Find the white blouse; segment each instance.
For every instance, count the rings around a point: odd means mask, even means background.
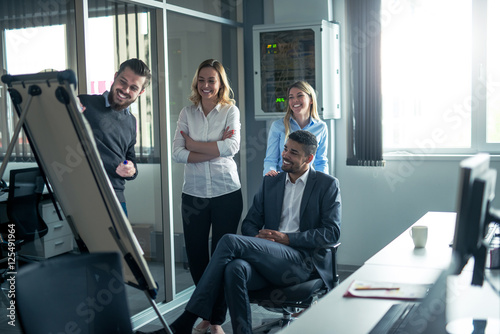
[[[172,155],[175,162],[186,164],[184,170],[184,176],[183,193],[193,196],[204,198],[212,198],[233,192],[241,188],[236,164],[233,158],[240,148],[241,128],[239,109],[233,105],[223,105],[219,104],[205,117],[201,106],[194,105],[183,108],[180,113],[173,143]],[[216,141],[221,156],[209,161],[197,163],[188,163],[188,157],[190,153],[185,147],[185,141],[180,131],[187,133],[194,141],[209,142]],[[229,130],[236,130],[230,138],[222,140],[223,133],[229,125]]]

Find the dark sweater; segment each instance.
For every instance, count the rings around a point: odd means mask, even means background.
[[[137,167],[134,146],[136,142],[136,119],[127,109],[120,111],[116,111],[106,106],[106,98],[102,95],[80,95],[79,97],[81,104],[86,107],[83,113],[91,126],[99,153],[105,169],[117,196],[120,202],[125,202],[124,190],[125,188],[125,180],[131,180],[136,178],[137,174]],[[136,169],[135,175],[129,178],[123,178],[116,173],[116,167],[125,160],[129,160],[133,162]]]

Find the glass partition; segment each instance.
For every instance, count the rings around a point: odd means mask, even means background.
[[[114,1],[89,0],[88,5],[89,18],[88,22],[86,51],[87,61],[87,85],[89,94],[101,94],[110,89],[115,74],[122,62],[131,58],[139,58],[148,65],[153,75],[152,83],[146,90],[131,106],[131,111],[137,121],[137,143],[135,149],[138,160],[138,175],[136,179],[126,182],[125,196],[127,201],[128,217],[134,232],[142,248],[152,274],[159,286],[157,302],[165,301],[165,269],[163,261],[163,236],[161,194],[161,178],[159,160],[159,130],[157,98],[158,94],[155,78],[158,74],[156,70],[156,51],[151,49],[156,37],[154,26],[154,10],[127,3],[118,3]],[[141,290],[127,286],[127,293],[131,315],[136,314],[151,306]]]
[[[167,17],[168,47],[169,53],[168,57],[170,121],[171,141],[174,135],[180,111],[183,107],[192,104],[189,100],[192,80],[195,72],[200,63],[205,60],[211,58],[219,60],[225,67],[233,90],[237,97],[237,79],[236,46],[236,28],[226,27],[220,24],[182,15],[177,13],[169,13]],[[185,253],[181,211],[181,198],[184,175],[184,164],[172,163],[172,187],[173,201],[175,264],[176,291],[180,292],[193,285],[192,279],[189,270]],[[234,159],[239,166],[239,155]]]

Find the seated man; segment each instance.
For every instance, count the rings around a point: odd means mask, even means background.
[[[251,310],[247,291],[260,289],[270,285],[286,286],[304,282],[314,275],[319,275],[329,288],[333,288],[332,268],[332,254],[328,252],[317,252],[319,247],[337,242],[340,235],[341,201],[338,180],[331,176],[314,170],[309,167],[317,148],[317,141],[314,135],[306,131],[300,130],[290,134],[283,151],[283,172],[275,176],[265,176],[260,190],[256,195],[252,206],[242,224],[242,235],[225,235],[220,241],[205,271],[183,313],[171,326],[174,333],[191,333],[194,324],[198,317],[209,320],[214,312],[220,312],[225,296],[231,319],[234,334],[252,333]]]

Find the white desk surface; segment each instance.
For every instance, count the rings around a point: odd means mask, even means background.
[[[285,334],[303,334],[307,333],[322,334],[336,333],[343,334],[365,334],[369,332],[388,310],[398,300],[358,298],[347,298],[342,296],[354,279],[359,279],[375,281],[385,281],[403,283],[433,283],[442,271],[436,269],[432,269],[396,267],[381,265],[364,265],[324,297],[320,299],[318,303],[307,310],[287,328],[279,332]]]
[[[450,264],[452,252],[450,244],[453,240],[455,225],[456,212],[429,212],[412,225],[424,225],[428,227],[428,240],[425,248],[415,248],[409,232],[410,228],[407,229],[394,240],[381,250],[365,262],[365,264],[390,265],[443,269],[447,268]]]
[[[302,334],[306,333],[323,334],[335,333],[366,334],[372,329],[393,304],[400,301],[384,299],[352,298],[342,297],[354,279],[403,283],[419,283],[423,284],[434,283],[442,271],[449,265],[451,258],[451,249],[449,245],[454,233],[455,213],[429,212],[414,224],[423,224],[429,227],[428,243],[424,249],[415,249],[407,230],[392,242],[371,258],[360,268],[333,290],[308,309],[295,321],[291,325],[279,332],[285,334]],[[485,281],[483,288],[470,287],[470,279],[471,271],[466,270],[459,277],[461,282],[459,290],[454,283],[449,294],[458,303],[452,303],[447,311],[452,313],[448,318],[462,317],[466,315],[475,316],[479,314],[483,316],[497,318],[500,313],[499,297]]]
[[[322,334],[338,333],[359,334],[366,334],[371,330],[389,309],[398,300],[358,298],[352,298],[342,297],[353,279],[362,279],[376,281],[386,281],[402,283],[433,283],[441,273],[441,269],[429,268],[403,267],[379,265],[364,265],[318,302],[307,310],[295,321],[288,327],[279,332],[283,334],[303,334],[307,333]],[[466,271],[461,275],[452,278],[452,284],[449,288],[447,311],[449,320],[466,317],[491,318],[498,319],[500,308],[499,298],[486,281],[482,288],[470,286],[471,271]]]

